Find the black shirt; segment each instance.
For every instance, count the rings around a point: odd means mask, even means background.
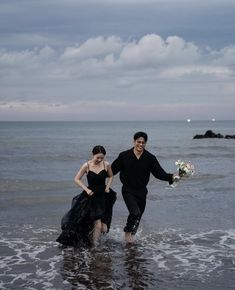
[[[120,179],[123,185],[123,190],[138,191],[147,192],[146,187],[149,181],[150,173],[151,173],[157,178],[161,180],[168,181],[170,185],[172,183],[173,175],[166,173],[159,163],[156,157],[145,149],[139,159],[136,157],[132,148],[126,151],[120,153],[118,157],[112,164],[112,170],[114,175],[120,172]]]

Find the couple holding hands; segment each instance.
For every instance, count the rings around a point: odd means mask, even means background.
[[[175,178],[180,178],[175,174],[166,173],[159,163],[156,157],[145,149],[148,138],[146,132],[136,132],[133,138],[134,145],[131,149],[121,152],[111,165],[105,160],[106,151],[104,147],[99,145],[95,146],[92,151],[92,159],[83,164],[75,177],[75,183],[83,189],[83,192],[73,199],[71,209],[64,216],[61,222],[62,232],[56,241],[64,245],[75,246],[82,244],[92,245],[97,244],[102,234],[108,232],[111,224],[113,206],[116,199],[116,193],[110,188],[113,180],[113,176],[120,172],[120,180],[122,184],[122,196],[129,212],[126,224],[124,228],[126,243],[132,243],[146,206],[147,188],[151,172],[155,178],[166,181],[170,184],[174,183]],[[87,175],[87,186],[82,180],[83,175]]]

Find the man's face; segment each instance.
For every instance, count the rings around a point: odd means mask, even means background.
[[[143,152],[144,149],[146,144],[145,139],[142,137],[139,138],[135,140],[134,141],[134,149],[140,153]]]

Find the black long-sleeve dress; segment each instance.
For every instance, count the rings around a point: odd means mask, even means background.
[[[116,193],[111,188],[109,193],[105,193],[105,180],[108,176],[107,171],[104,169],[97,173],[89,170],[87,174],[88,187],[95,193],[91,196],[90,196],[84,191],[78,195],[73,198],[72,203],[71,209],[64,215],[61,221],[61,226],[62,232],[56,241],[63,245],[69,246],[90,245],[91,243],[90,234],[93,229],[95,220],[99,219],[107,225],[108,230],[109,230],[111,223],[112,218],[113,206],[116,200]]]

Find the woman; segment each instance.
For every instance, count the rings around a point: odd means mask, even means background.
[[[108,232],[111,222],[113,205],[116,199],[116,193],[110,188],[113,178],[111,167],[108,162],[104,160],[106,153],[105,147],[98,145],[92,149],[92,159],[82,165],[75,177],[75,183],[83,189],[82,193],[73,199],[71,210],[62,218],[61,226],[62,224],[62,232],[57,241],[65,245],[76,245],[81,242],[96,244],[99,240],[102,233]],[[87,177],[87,185],[81,180],[85,174]],[[106,178],[108,179],[106,184]]]

